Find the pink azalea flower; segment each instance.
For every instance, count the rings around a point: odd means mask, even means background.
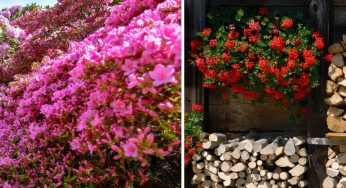
[[[72,142],[70,142],[70,143],[72,150],[76,150],[80,148],[80,144],[79,139],[75,138],[74,138]]]
[[[136,144],[132,142],[129,142],[123,146],[125,152],[125,156],[128,157],[134,157],[134,158],[138,156],[138,149]]]
[[[174,67],[170,66],[165,67],[165,66],[161,64],[157,64],[154,69],[153,71],[149,72],[150,77],[154,80],[154,86],[159,86],[166,83],[175,82],[175,77],[174,75],[175,71]]]

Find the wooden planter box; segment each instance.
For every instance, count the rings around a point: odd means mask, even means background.
[[[288,119],[290,113],[281,107],[272,102],[268,102],[263,104],[253,106],[251,102],[241,99],[230,99],[227,101],[223,101],[221,95],[222,91],[220,89],[212,90],[208,90],[201,87],[202,76],[197,69],[191,66],[189,62],[185,62],[185,110],[190,112],[192,103],[204,104],[206,121],[203,129],[208,132],[226,132],[241,133],[253,129],[262,132],[281,132],[285,134],[297,134],[304,135],[308,137],[324,137],[327,129],[326,120],[326,111],[327,107],[324,102],[325,94],[325,82],[327,78],[327,63],[322,62],[319,69],[320,77],[320,87],[314,90],[309,97],[310,111],[307,117],[301,119],[296,124],[292,124]],[[196,32],[200,31],[207,25],[206,20],[206,14],[210,11],[216,11],[220,13],[247,7],[268,7],[270,11],[287,12],[294,10],[301,12],[306,20],[318,31],[324,36],[326,46],[336,41],[341,41],[343,33],[346,33],[346,1],[342,0],[291,0],[289,1],[277,0],[189,0],[185,2],[185,49],[188,50],[190,42]],[[310,163],[309,173],[309,187],[320,187],[325,176],[325,166],[327,151],[327,146],[309,145],[308,148]],[[190,179],[186,178],[186,185],[189,185]]]

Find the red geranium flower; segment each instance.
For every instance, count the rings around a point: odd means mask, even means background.
[[[254,21],[255,20],[251,20],[248,24],[250,29],[253,31],[257,31],[261,28],[260,27],[259,23]]]
[[[280,37],[275,36],[270,42],[270,46],[275,49],[281,52],[283,51],[285,47],[285,43],[284,39],[283,39]]]
[[[235,43],[232,41],[231,40],[227,40],[225,44],[225,48],[227,49],[234,48],[235,47]]]
[[[324,48],[324,42],[323,38],[318,37],[318,39],[317,37],[314,44],[316,48],[320,50]]]
[[[209,43],[210,46],[212,47],[216,47],[217,45],[217,40],[215,39],[211,39]]]
[[[229,34],[229,39],[235,39],[239,37],[239,32],[231,31]]]
[[[333,57],[333,54],[329,53],[324,56],[324,60],[328,62],[332,62],[331,61]]]
[[[245,61],[245,65],[248,70],[251,70],[253,68],[254,64],[254,62],[249,61]]]
[[[203,110],[203,106],[198,104],[193,104],[192,106],[192,110],[195,112],[202,112]]]
[[[299,54],[296,48],[293,48],[288,50],[288,55],[290,60],[298,60],[299,58]]]
[[[202,35],[205,37],[209,37],[212,31],[211,28],[205,28],[204,30],[203,28]]]
[[[223,61],[225,62],[229,62],[231,58],[231,55],[226,53],[223,53],[222,56]]]
[[[293,20],[291,19],[284,19],[281,24],[282,27],[286,29],[288,29],[292,27],[293,27]]]
[[[300,45],[300,39],[298,38],[296,38],[294,42],[294,46],[296,46]]]

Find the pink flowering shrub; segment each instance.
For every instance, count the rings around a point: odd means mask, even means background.
[[[23,15],[11,21],[12,25],[17,26],[25,30],[25,32],[32,35],[32,37],[25,39],[10,59],[10,65],[2,69],[2,77],[0,81],[5,82],[12,80],[14,75],[29,73],[34,62],[39,63],[46,56],[53,58],[65,52],[68,48],[70,42],[82,40],[99,28],[104,25],[105,19],[109,10],[110,0],[62,0],[53,7],[49,9],[38,7],[34,7]],[[112,3],[119,1],[116,0]]]
[[[126,0],[118,6],[113,6],[108,17],[104,20],[105,26],[98,29],[80,42],[72,42],[66,52],[55,58],[45,58],[31,74],[18,76],[16,81],[0,88],[0,182],[0,186],[29,187],[137,187],[150,179],[151,175],[147,170],[152,159],[157,157],[162,158],[180,150],[180,87],[181,51],[180,0]],[[21,24],[22,28],[30,27]],[[179,153],[176,158],[181,158]]]

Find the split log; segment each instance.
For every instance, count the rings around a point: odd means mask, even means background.
[[[338,93],[334,93],[331,97],[325,99],[325,103],[330,106],[338,106],[344,104],[344,100]]]
[[[208,141],[202,143],[202,148],[207,150],[212,149],[214,149],[219,146],[220,143],[218,142],[208,140]]]
[[[344,187],[346,187],[346,177],[345,177],[341,178],[342,179],[338,182]]]
[[[340,166],[339,168],[339,172],[344,176],[346,176],[346,167],[344,166]]]
[[[232,178],[231,177],[231,173],[227,172],[218,172],[218,176],[223,180],[231,180]]]
[[[328,147],[328,159],[334,158],[336,155],[336,154],[332,148]]]
[[[269,144],[260,151],[260,154],[264,155],[275,154],[275,150],[278,146],[278,143],[279,139],[283,138],[281,137],[277,137],[273,142]]]
[[[346,153],[338,153],[340,154],[336,155],[336,158],[340,165],[341,164],[346,164]]]
[[[246,169],[246,165],[244,163],[240,162],[231,167],[231,171],[233,172],[237,172],[244,171]]]
[[[331,45],[328,47],[328,52],[333,54],[340,53],[344,52],[344,50],[341,44],[340,43],[336,43]]]
[[[338,85],[334,82],[330,80],[327,80],[326,83],[326,92],[328,96],[330,96],[336,92],[338,88]],[[345,70],[346,72],[346,69]]]
[[[260,152],[264,146],[265,147],[268,143],[268,140],[266,139],[260,139],[254,142],[253,143],[253,150],[256,152]]]
[[[209,135],[209,141],[211,141],[219,143],[226,141],[227,141],[227,136],[223,134],[217,133],[213,133]]]
[[[297,177],[303,174],[307,171],[307,167],[305,166],[303,166],[299,164],[297,165],[288,172],[293,176],[296,176]]]
[[[225,154],[224,152],[220,158],[222,160],[223,159],[225,161],[232,160],[233,156],[232,158],[232,152],[225,152]]]
[[[197,184],[201,183],[206,180],[206,175],[202,173],[198,174],[195,174],[192,179],[192,184]]]
[[[276,160],[275,164],[280,167],[289,167],[291,168],[295,166],[290,160],[288,157],[289,156],[284,156],[282,157],[277,160]]]
[[[245,162],[248,160],[249,160],[250,156],[249,152],[247,150],[243,150],[241,153],[241,159],[244,163]]]
[[[334,177],[338,176],[339,172],[339,170],[336,170],[331,168],[327,168],[326,171],[327,175],[330,177]]]
[[[289,178],[289,174],[286,172],[281,172],[279,176],[281,180],[287,180]]]
[[[289,157],[289,158],[292,163],[297,163],[299,160],[299,156],[296,154],[294,154]]]
[[[329,129],[334,132],[342,133],[346,131],[346,121],[344,120],[340,117],[336,117],[328,116],[327,119],[327,124]]]
[[[334,107],[329,107],[327,113],[328,116],[337,117],[338,117],[344,113],[344,111],[345,110]],[[346,87],[345,89],[345,95],[346,93]]]
[[[333,64],[330,64],[330,65],[328,69],[328,74],[331,79],[331,80],[336,81],[338,78],[343,76],[343,72],[342,69],[341,69],[337,67]]]
[[[297,185],[299,181],[299,178],[297,177],[293,177],[289,179],[288,182],[290,185]]]
[[[307,187],[308,184],[307,180],[302,180],[298,182],[298,187],[302,187],[300,188],[304,187]]]
[[[334,162],[331,166],[332,169],[339,170],[340,165],[339,164],[338,162]]]
[[[337,182],[338,181],[334,178],[328,177],[326,177],[323,182],[323,188],[334,188],[336,186]]]
[[[332,60],[331,60],[334,65],[340,68],[342,68],[345,64],[344,58],[342,54],[340,53],[335,54],[332,58]]]
[[[221,170],[224,172],[230,172],[231,171],[232,163],[228,161],[223,161],[225,162],[222,162],[221,166]]]
[[[275,149],[275,155],[277,156],[281,156],[284,152],[283,153],[284,148],[285,147],[281,146]]]
[[[216,174],[211,173],[210,175],[210,179],[214,182],[218,182],[217,183],[221,181],[221,178]]]
[[[211,181],[210,180],[206,180],[202,182],[204,183],[201,184],[201,187],[205,188],[209,188],[211,185]]]
[[[303,166],[307,166],[306,165],[308,161],[307,158],[303,157],[301,158],[299,158],[298,163]]]
[[[241,155],[241,151],[240,150],[236,148],[232,153],[232,157],[235,159],[240,159]]]
[[[245,150],[249,152],[250,153],[252,152],[253,148],[253,141],[251,140],[245,140],[241,142],[240,141],[238,149],[242,151],[243,150]]]

